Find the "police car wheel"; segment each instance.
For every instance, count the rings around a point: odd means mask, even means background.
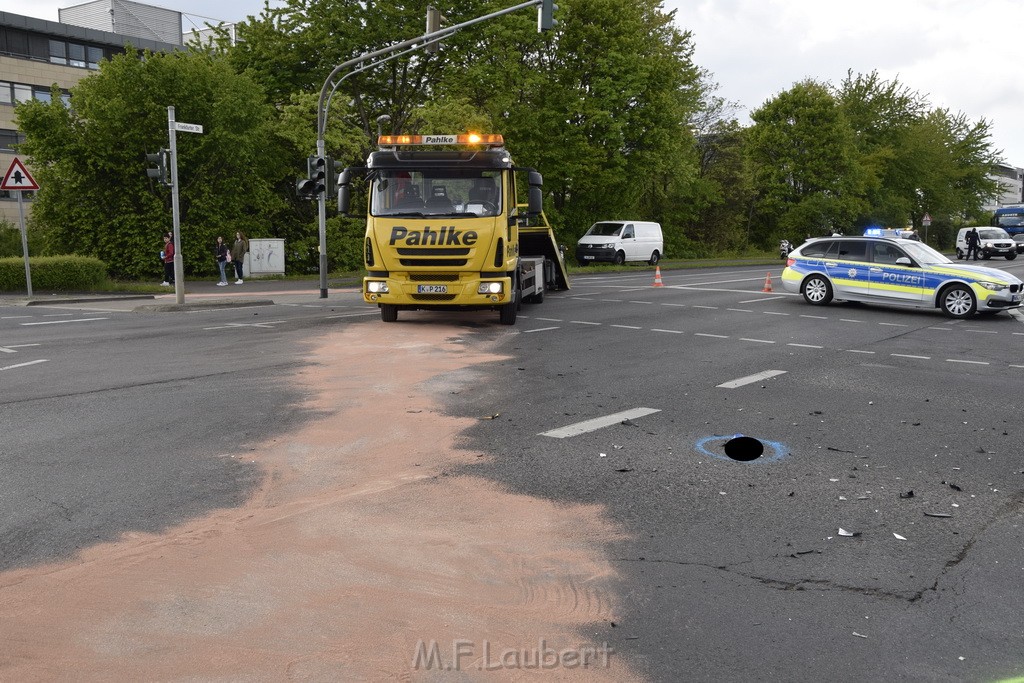
[[[940,307],[947,316],[955,318],[966,318],[972,316],[978,308],[972,291],[964,285],[954,284],[943,290],[940,296]]]
[[[833,295],[832,285],[822,277],[816,275],[808,278],[804,281],[801,287],[802,294],[806,302],[813,305],[825,305],[831,302]]]

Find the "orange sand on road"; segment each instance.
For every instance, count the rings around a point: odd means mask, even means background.
[[[160,535],[128,534],[118,542],[92,547],[68,562],[0,574],[0,680],[52,680],[520,680],[546,673],[560,680],[625,680],[632,677],[617,654],[602,654],[602,643],[587,641],[580,630],[604,631],[615,607],[609,586],[614,575],[602,548],[618,534],[596,507],[561,505],[508,492],[482,478],[441,474],[481,455],[454,447],[456,438],[472,421],[443,416],[424,382],[436,376],[446,392],[473,378],[471,366],[495,359],[458,339],[466,331],[443,325],[390,325],[353,325],[320,341],[299,381],[322,416],[297,431],[251,447],[243,455],[265,469],[265,484],[245,507],[219,511]]]

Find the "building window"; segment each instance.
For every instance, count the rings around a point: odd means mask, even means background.
[[[14,83],[13,86],[14,102],[18,103],[28,101],[33,98],[32,87],[28,85]]]
[[[0,104],[6,104],[8,105],[13,104],[12,93],[12,85],[10,82],[0,81]]]
[[[0,151],[7,152],[15,152],[14,145],[24,140],[24,136],[20,135],[17,130],[7,129],[0,129]]]
[[[63,41],[50,39],[49,42],[49,62],[56,64],[67,64],[67,44]]]
[[[49,89],[41,87],[35,87],[33,90],[34,99],[38,100],[42,102],[48,103],[52,101],[51,93]]]
[[[99,68],[99,63],[104,57],[102,48],[89,46],[87,49],[88,64],[87,65],[89,69],[98,70]]]
[[[77,67],[86,67],[86,51],[84,45],[73,43],[68,43],[69,61],[69,65]]]

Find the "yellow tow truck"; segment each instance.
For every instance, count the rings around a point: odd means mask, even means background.
[[[546,291],[570,288],[563,253],[542,210],[542,175],[533,169],[515,167],[500,135],[467,134],[453,135],[386,135],[378,137],[379,150],[371,153],[365,167],[348,167],[338,176],[338,211],[349,214],[352,176],[365,173],[369,185],[364,257],[367,274],[363,281],[363,300],[378,304],[383,322],[396,322],[401,310],[496,309],[501,324],[514,325],[521,303],[542,303]],[[525,177],[527,203],[518,203],[517,177]]]

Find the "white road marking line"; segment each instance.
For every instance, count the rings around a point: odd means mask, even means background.
[[[715,306],[697,305],[693,305],[692,308],[711,310],[718,310],[719,307]]]
[[[362,316],[373,315],[377,315],[377,311],[364,311],[362,312],[356,312],[350,313],[325,316],[325,319],[331,319],[346,318]]]
[[[963,331],[970,332],[988,334],[998,334],[998,332],[994,330],[988,330],[974,329],[968,328]]]
[[[45,314],[40,317],[69,317],[75,314],[71,313],[64,313],[62,314]]]
[[[784,374],[788,371],[770,370],[740,378],[717,385],[717,388],[735,388],[780,375]]]
[[[959,359],[946,359],[946,362],[957,363],[969,364],[982,365],[990,365],[989,362],[978,361]]]
[[[752,313],[753,311],[752,310],[744,309],[727,308],[726,311],[739,312]]]
[[[682,334],[685,332],[678,330],[673,330],[657,328],[652,328],[651,331],[660,332]]]
[[[219,326],[201,328],[204,330],[213,330],[248,327],[258,327],[266,329],[272,329],[271,325],[281,324],[287,321],[283,320],[277,321],[266,321],[258,323],[229,323]]]
[[[603,299],[600,301],[604,302],[622,303],[622,300]]]
[[[647,305],[651,305],[655,302],[645,301],[629,301],[628,303],[638,304]]]
[[[599,326],[603,323],[587,321],[571,320],[570,323],[575,324]]]
[[[775,344],[775,341],[758,339],[750,338],[740,338],[740,341],[744,341],[751,342],[769,344]]]
[[[621,325],[617,324],[613,324],[609,327],[625,329],[639,330],[643,327],[635,326]]]
[[[85,318],[70,320],[62,320],[38,322],[20,323],[20,325],[26,326],[43,325],[82,322],[108,320],[110,318],[103,317],[101,318]]]
[[[48,362],[48,359],[41,359],[27,362],[3,367],[0,367],[0,371],[13,369]]]
[[[661,305],[666,306],[683,307],[687,307],[687,304],[671,303],[661,303]]]
[[[790,314],[789,313],[770,311],[763,311],[764,314],[771,315],[789,316]]]
[[[909,325],[905,324],[890,323],[884,322],[880,322],[879,325],[883,326],[904,327],[909,327]]]
[[[2,320],[28,318],[32,317],[33,316],[25,315],[21,315],[17,316],[8,316],[0,317],[0,320]]]
[[[523,330],[522,333],[529,333],[554,330],[561,329],[557,326],[553,326],[551,327],[539,328],[527,330]]]
[[[854,353],[866,354],[870,354],[872,355],[876,353],[877,352],[864,350],[849,349],[844,350],[847,352]]]
[[[840,322],[858,323],[862,323],[864,321],[852,319],[839,319]]]
[[[756,299],[739,301],[738,304],[759,303],[766,301],[769,301],[783,299],[787,297],[781,296],[772,296]]]
[[[1018,365],[1012,364],[1008,366],[1014,368],[1024,368],[1024,365]]]
[[[907,354],[890,353],[890,356],[894,357],[898,357],[912,359],[930,360],[932,358],[928,356],[911,355]]]
[[[787,343],[787,346],[792,346],[796,347],[805,348],[822,349],[824,346],[807,344],[793,343]]]
[[[619,423],[627,419],[633,419],[659,412],[661,410],[642,407],[580,422],[560,428],[538,434],[554,438],[564,438],[586,433]]]
[[[800,314],[800,317],[805,318],[824,320],[826,320],[829,318],[826,316],[821,316],[804,314]]]
[[[535,317],[532,319],[537,320],[551,322],[563,322],[563,320],[562,319],[558,319],[541,317]]]
[[[726,335],[722,335],[705,333],[694,333],[695,336],[707,337],[714,338],[725,339],[730,338]]]
[[[926,329],[945,331],[952,331],[953,329],[954,328],[945,327],[931,326]]]

